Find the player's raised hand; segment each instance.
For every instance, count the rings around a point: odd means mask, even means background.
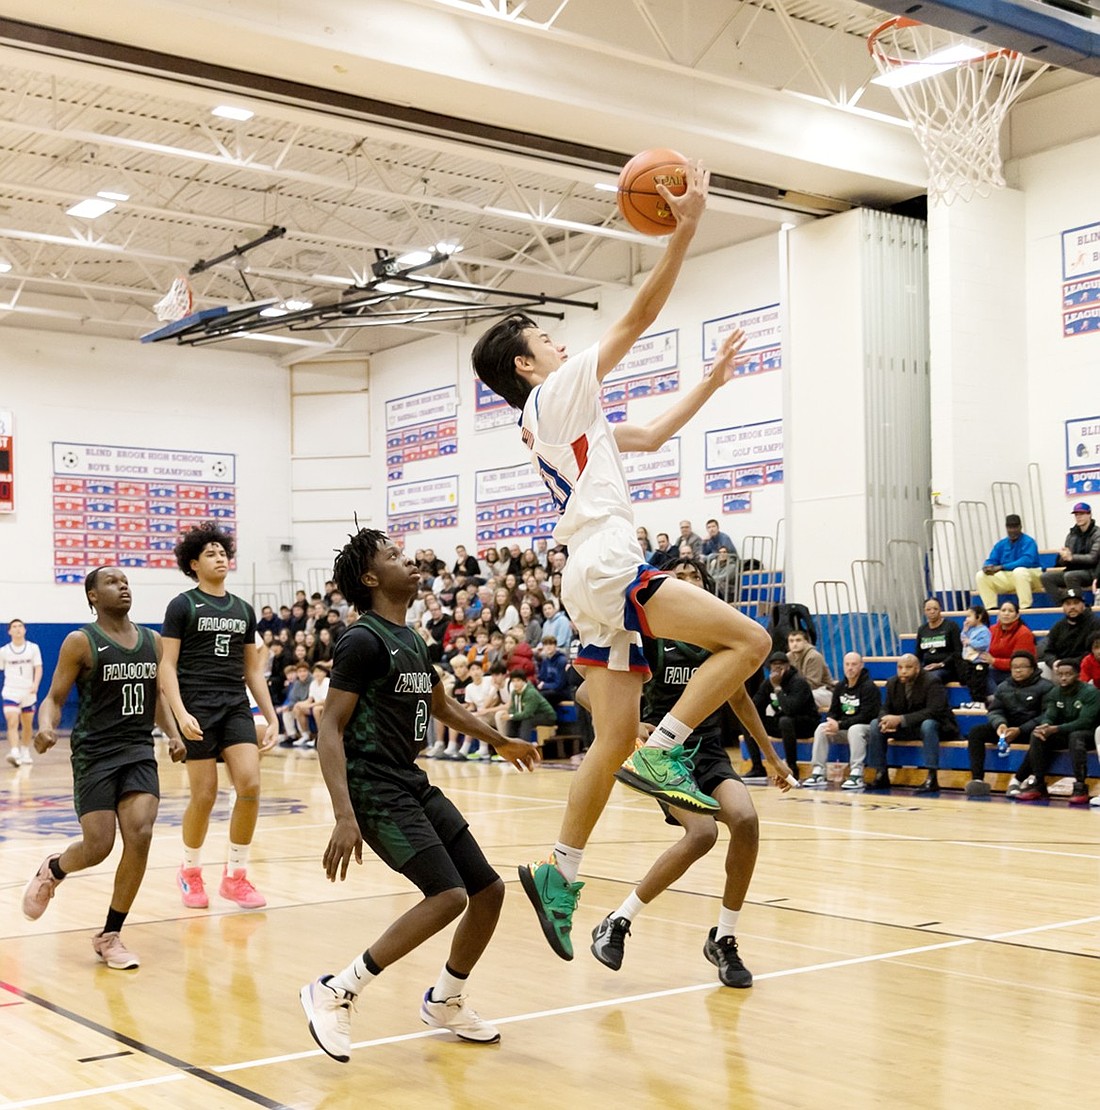
[[[656,184],[657,190],[665,201],[677,222],[677,228],[688,225],[694,229],[705,209],[710,177],[709,171],[705,170],[700,162],[695,161],[688,164],[686,175],[686,187],[684,193],[678,196],[674,195],[662,184]]]
[[[739,362],[739,356],[747,340],[747,336],[743,329],[737,328],[724,339],[718,351],[712,367],[712,378],[718,386],[723,385],[731,379]]]

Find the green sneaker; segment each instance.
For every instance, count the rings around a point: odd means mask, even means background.
[[[574,954],[570,935],[573,914],[578,902],[583,883],[568,883],[557,867],[552,853],[548,860],[520,866],[518,872],[524,890],[534,907],[546,939],[555,953],[564,960],[572,960]]]
[[[617,780],[634,789],[675,806],[698,812],[713,812],[720,808],[715,799],[701,792],[694,781],[692,760],[681,744],[667,750],[654,747],[639,747],[614,775]]]

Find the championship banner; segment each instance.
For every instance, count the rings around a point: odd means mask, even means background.
[[[54,580],[59,583],[81,583],[91,567],[112,564],[127,568],[176,568],[174,549],[179,535],[203,520],[214,519],[229,532],[236,531],[235,455],[225,453],[53,442],[52,505],[54,541]]]
[[[515,423],[519,414],[502,398],[490,389],[479,379],[475,378],[475,406],[474,425],[475,431],[482,431]]]
[[[558,514],[544,484],[529,462],[512,466],[482,470],[475,472],[475,498],[476,538],[479,545],[501,540],[522,537],[526,539],[549,537],[558,518]]]
[[[702,356],[705,368],[705,375],[709,376],[713,362],[726,335],[741,327],[746,333],[746,342],[739,355],[739,362],[734,373],[734,379],[782,369],[780,317],[780,305],[773,304],[704,322],[702,326]]]
[[[436,529],[458,527],[458,475],[453,475],[416,482],[401,483],[387,486],[387,532],[392,538],[411,532],[430,531]]]
[[[622,459],[632,502],[643,502],[681,496],[681,472],[680,437],[672,437],[655,452],[637,452],[623,454]]]
[[[617,366],[601,382],[601,402],[610,423],[623,422],[626,418],[626,402],[645,397],[679,391],[680,387],[678,329],[640,337]]]
[[[398,472],[409,462],[457,453],[457,424],[458,402],[457,390],[453,385],[391,400],[385,403],[387,466],[391,474]]]
[[[783,421],[779,419],[705,432],[705,460],[704,493],[725,493],[728,491],[783,483]],[[724,509],[727,498],[723,497],[724,512],[749,511],[745,508]]]

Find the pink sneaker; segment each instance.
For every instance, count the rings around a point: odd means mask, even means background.
[[[53,874],[49,866],[51,861],[61,858],[59,853],[48,857],[41,865],[37,872],[24,889],[22,904],[23,913],[27,920],[34,921],[41,917],[53,897],[60,881]]]
[[[240,907],[248,909],[257,909],[266,906],[266,900],[254,887],[247,878],[244,870],[238,870],[231,873],[225,868],[218,893],[224,898],[237,903]]]
[[[188,908],[205,909],[209,904],[208,897],[205,891],[200,867],[187,868],[181,865],[177,874],[177,880],[181,893],[184,906]]]
[[[92,945],[98,957],[106,963],[109,968],[123,970],[136,969],[141,965],[138,956],[126,949],[121,940],[119,932],[101,933],[92,937]]]

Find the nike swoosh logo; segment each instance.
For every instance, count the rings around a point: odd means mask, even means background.
[[[97,651],[100,652],[107,650],[108,645],[102,645],[97,648]]]
[[[195,606],[196,609],[201,607],[205,607],[205,603],[196,603]]]
[[[398,654],[398,653],[400,649],[394,649],[390,651],[391,656]]]

